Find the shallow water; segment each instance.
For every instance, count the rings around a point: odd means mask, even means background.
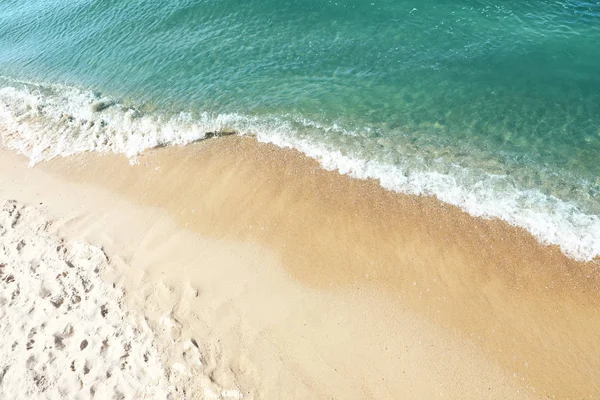
[[[148,147],[172,143],[184,144],[203,137],[207,132],[230,131],[255,134],[262,140],[298,148],[330,167],[358,176],[379,178],[383,186],[408,193],[433,194],[476,215],[501,218],[530,230],[544,242],[559,244],[568,255],[587,260],[600,254],[600,77],[600,1],[443,2],[439,0],[331,1],[195,1],[33,0],[26,2],[0,0],[0,118],[11,134],[1,137],[5,145],[20,149],[35,160],[87,150],[123,152],[132,156]],[[98,102],[102,98],[108,107],[99,111]]]

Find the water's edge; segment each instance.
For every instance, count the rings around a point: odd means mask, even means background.
[[[564,254],[579,261],[591,261],[600,256],[600,216],[583,212],[574,204],[534,189],[526,189],[504,183],[504,177],[500,175],[474,173],[467,168],[458,166],[447,173],[423,169],[403,168],[402,164],[390,164],[376,160],[366,160],[327,143],[315,141],[296,133],[297,128],[286,119],[275,117],[255,117],[238,114],[184,113],[163,115],[153,110],[141,110],[132,105],[121,104],[118,100],[70,87],[20,83],[0,88],[0,145],[15,150],[29,158],[32,166],[42,161],[89,151],[125,154],[134,162],[137,155],[148,149],[170,145],[184,145],[212,136],[224,134],[253,135],[260,141],[286,148],[294,148],[316,160],[327,170],[335,170],[358,179],[376,179],[385,189],[406,194],[436,196],[439,200],[456,206],[474,216],[485,218],[498,218],[529,231],[544,245],[559,245]],[[335,127],[317,126],[320,130],[335,129]],[[303,125],[316,125],[310,121],[301,121]]]

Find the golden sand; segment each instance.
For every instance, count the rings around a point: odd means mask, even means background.
[[[256,290],[273,291],[278,297],[262,296],[262,307],[267,300],[298,307],[297,312],[268,321],[268,328],[279,344],[270,359],[249,355],[257,370],[277,374],[276,354],[280,355],[295,378],[283,379],[283,387],[261,387],[265,399],[274,393],[285,398],[367,398],[424,398],[433,394],[454,398],[511,397],[600,398],[600,304],[598,263],[578,263],[564,256],[558,248],[540,245],[529,233],[500,221],[475,218],[434,198],[402,195],[383,190],[376,181],[361,181],[321,169],[316,162],[293,150],[285,150],[247,138],[229,137],[209,140],[182,148],[172,147],[146,152],[133,167],[122,156],[86,154],[41,164],[33,169],[40,180],[64,181],[82,187],[102,189],[123,200],[168,215],[178,227],[205,237],[256,245],[273,254],[273,264],[281,265],[298,286],[282,292],[284,277],[276,284],[264,277]],[[18,187],[20,177],[5,178],[17,162],[3,163],[4,187]],[[252,280],[239,264],[230,278]],[[241,316],[258,328],[257,317]],[[40,191],[48,194],[58,183]]]

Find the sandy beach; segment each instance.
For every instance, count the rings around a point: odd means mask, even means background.
[[[34,207],[47,222],[47,235],[66,242],[87,243],[106,255],[97,278],[122,296],[122,313],[142,316],[157,365],[153,370],[172,398],[320,399],[531,398],[596,398],[600,396],[600,307],[598,262],[580,263],[567,258],[557,246],[542,246],[530,233],[501,221],[478,219],[430,197],[409,196],[386,191],[375,181],[358,180],[322,169],[316,162],[296,151],[278,148],[249,137],[228,136],[210,139],[182,147],[157,148],[139,155],[133,164],[124,156],[87,153],[43,162],[30,169],[27,158],[0,149],[0,198],[14,200],[21,207]],[[31,233],[17,231],[13,240],[1,235],[2,246],[12,246]],[[0,375],[0,390],[6,390],[10,375]],[[108,384],[99,376],[94,383],[99,389]],[[132,388],[128,398],[140,398]],[[88,388],[81,398],[93,397]],[[50,351],[39,347],[38,355]]]

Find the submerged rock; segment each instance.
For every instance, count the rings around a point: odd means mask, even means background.
[[[99,100],[101,101],[94,102],[91,107],[93,112],[100,112],[114,105],[114,101],[110,100]]]

